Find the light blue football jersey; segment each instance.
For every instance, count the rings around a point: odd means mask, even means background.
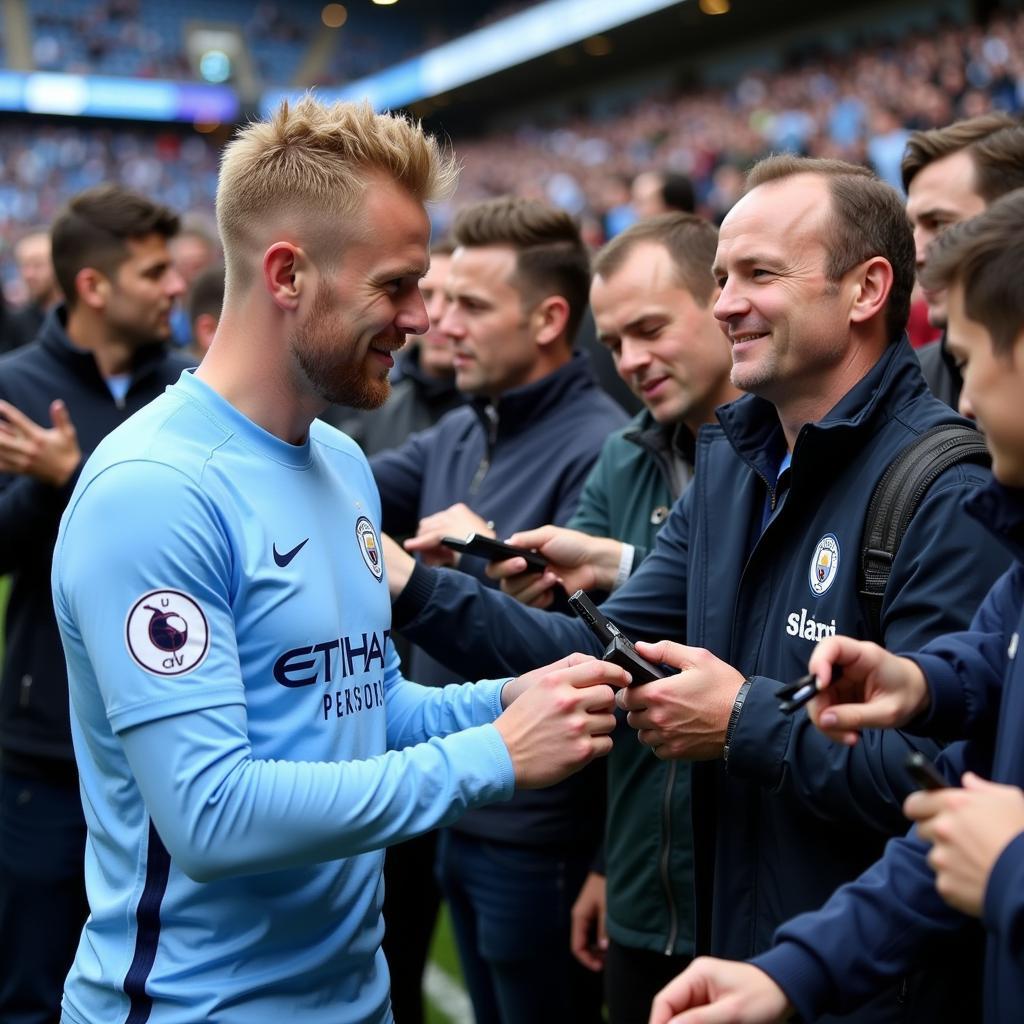
[[[85,466],[62,522],[52,569],[55,604],[68,664],[73,734],[87,824],[86,880],[91,910],[65,990],[63,1018],[72,1023],[281,1024],[281,1020],[363,1024],[390,1021],[387,971],[381,950],[382,847],[452,820],[465,809],[512,796],[514,779],[509,754],[492,722],[500,710],[500,680],[429,689],[403,680],[389,639],[390,605],[380,546],[380,503],[366,460],[350,439],[318,421],[304,445],[289,445],[258,427],[190,372],[104,440]]]

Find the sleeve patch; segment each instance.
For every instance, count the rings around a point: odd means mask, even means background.
[[[126,618],[125,635],[126,648],[135,662],[144,670],[154,675],[173,676],[188,674],[202,664],[209,650],[209,628],[207,618],[198,602],[188,594],[175,590],[155,590],[142,595],[133,605]]]

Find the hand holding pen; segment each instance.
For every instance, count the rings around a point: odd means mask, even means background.
[[[827,638],[817,645],[808,662],[809,675],[783,690],[783,711],[807,704],[809,717],[820,730],[834,740],[851,746],[855,745],[862,729],[902,726],[928,709],[930,697],[923,673],[914,661],[891,654],[875,643],[836,636]]]

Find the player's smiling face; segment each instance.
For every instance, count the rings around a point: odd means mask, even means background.
[[[297,362],[313,389],[324,400],[357,408],[375,408],[383,403],[391,390],[387,375],[394,362],[394,354],[404,343],[407,334],[425,334],[429,319],[417,284],[428,268],[429,221],[421,203],[391,179],[376,177],[370,180],[358,225],[349,229],[339,257],[333,266],[323,265],[307,314],[291,336],[291,348]]]

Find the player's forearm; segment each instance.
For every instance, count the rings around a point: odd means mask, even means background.
[[[244,712],[238,705],[163,719],[128,730],[122,737],[125,751],[148,810],[174,862],[196,881],[284,869],[367,852],[449,823],[469,808],[511,795],[513,784],[512,763],[497,731],[488,725],[407,749],[360,760],[337,762],[299,762],[253,759],[245,732]]]
[[[503,710],[501,690],[507,680],[486,680],[438,687],[424,686],[399,678],[389,685],[387,693],[388,725],[388,749],[401,749],[407,746],[423,742],[434,736],[442,737],[467,728],[492,722]]]

